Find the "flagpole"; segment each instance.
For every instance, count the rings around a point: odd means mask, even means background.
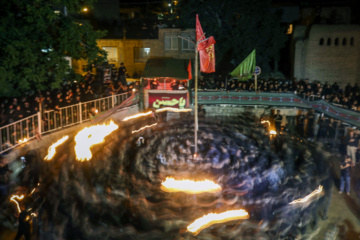
[[[196,158],[198,151],[198,147],[197,142],[198,142],[197,138],[198,124],[198,86],[198,48],[198,42],[196,42],[195,47],[195,98],[194,115],[195,117],[194,122],[195,120],[194,129],[194,144],[195,148],[194,151],[194,155]]]

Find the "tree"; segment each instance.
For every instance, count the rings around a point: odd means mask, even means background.
[[[10,1],[3,1],[0,10],[0,96],[17,96],[21,94],[27,94],[39,91],[59,88],[64,81],[74,80],[74,74],[70,68],[68,61],[64,57],[70,57],[74,59],[87,59],[89,65],[96,64],[105,60],[106,53],[97,47],[96,39],[103,37],[106,32],[94,31],[90,25],[85,22],[79,22],[75,18],[84,6],[91,7],[94,0],[36,0],[32,1],[24,0],[12,0]]]
[[[272,64],[279,60],[279,50],[284,47],[287,38],[284,28],[280,25],[281,13],[277,12],[272,12],[270,8],[271,0],[261,0],[257,1],[247,0],[221,0],[186,0],[182,2],[179,20],[180,26],[184,28],[195,28],[195,14],[199,14],[199,18],[207,37],[214,36],[216,42],[215,46],[216,56],[217,71],[224,73],[229,73],[250,54],[253,49],[256,49],[257,57],[256,61],[258,66],[261,66],[264,73],[273,71]]]

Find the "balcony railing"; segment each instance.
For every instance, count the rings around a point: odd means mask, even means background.
[[[124,93],[122,94],[114,95],[102,98],[76,104],[60,108],[56,110],[45,111],[42,116],[38,113],[18,121],[7,125],[0,128],[0,154],[10,150],[16,147],[26,141],[28,141],[42,134],[51,132],[90,120],[90,116],[89,115],[90,109],[94,107],[99,113],[104,112],[119,105],[129,97],[129,93]]]

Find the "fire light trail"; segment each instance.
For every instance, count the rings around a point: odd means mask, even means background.
[[[221,186],[217,184],[210,180],[197,181],[189,180],[175,180],[174,178],[168,177],[162,183],[161,189],[166,192],[180,192],[180,191],[192,194],[197,194],[201,193],[208,192],[212,193],[221,191]]]
[[[112,120],[108,125],[104,124],[102,125],[98,125],[87,127],[80,131],[75,137],[75,143],[76,141],[75,150],[77,160],[81,161],[90,160],[92,156],[91,150],[90,149],[92,146],[103,142],[105,137],[115,130],[118,129],[118,125],[116,125]]]
[[[318,188],[308,195],[306,197],[295,200],[289,203],[290,204],[302,203],[306,202],[311,198],[316,195],[321,193],[323,189],[323,187],[321,184]]]
[[[132,134],[135,133],[139,132],[147,128],[149,128],[157,125],[157,123],[155,123],[151,125],[147,125],[137,130],[132,131]]]
[[[158,113],[166,111],[177,112],[190,112],[193,110],[191,109],[182,109],[167,107],[165,108],[157,109],[156,112]],[[153,111],[149,111],[144,113],[139,113],[125,118],[121,121],[126,121],[137,118],[147,116],[153,113],[151,112]]]
[[[17,195],[12,195],[12,198],[11,196],[10,201],[12,201],[16,203],[18,211],[19,214],[21,211],[19,204],[17,200],[21,200],[25,199],[24,198],[24,195],[19,196]],[[17,199],[16,201],[15,198]]]
[[[60,139],[49,147],[48,151],[48,155],[44,158],[44,160],[48,160],[48,161],[52,159],[54,156],[56,152],[56,147],[57,147],[66,141],[69,137],[67,134],[65,137],[64,135],[64,137]]]
[[[267,123],[269,124],[269,128],[271,126],[270,121],[266,120],[262,120],[261,122],[262,124]]]
[[[22,139],[24,140],[19,140],[19,143],[24,143],[28,141],[27,138]]]
[[[247,219],[249,218],[249,214],[245,210],[241,209],[237,210],[230,210],[225,212],[219,213],[210,213],[202,217],[197,219],[187,227],[187,230],[192,233],[197,234],[204,229],[214,224],[227,222],[230,221],[243,219]]]
[[[156,112],[162,112],[166,111],[177,112],[190,112],[193,110],[191,109],[181,109],[175,108],[168,107],[164,108],[161,108],[156,110]]]
[[[150,115],[152,112],[153,111],[148,111],[148,112],[136,114],[125,118],[121,121],[126,121],[137,118]]]

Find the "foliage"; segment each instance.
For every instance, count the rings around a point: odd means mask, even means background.
[[[260,66],[264,72],[272,72],[271,63],[279,60],[279,50],[284,47],[287,39],[284,28],[280,25],[281,13],[274,13],[270,11],[271,0],[260,0],[256,1],[248,0],[243,0],[239,1],[235,0],[185,0],[180,3],[182,3],[179,23],[182,28],[195,28],[195,15],[199,13],[199,19],[203,29],[207,37],[214,36],[215,40],[216,59],[218,72],[229,73],[249,55],[253,49],[256,49],[257,56],[256,65]]]
[[[94,0],[36,0],[32,1],[24,0],[13,0],[9,1],[3,1],[0,11],[0,96],[16,96],[22,94],[36,93],[40,90],[56,89],[65,81],[71,80],[74,76],[65,57],[71,57],[74,59],[87,58],[89,64],[95,64],[104,60],[107,54],[96,46],[96,39],[104,36],[105,32],[94,31],[90,25],[85,22],[77,22],[75,17],[78,16],[83,6],[91,6]]]

